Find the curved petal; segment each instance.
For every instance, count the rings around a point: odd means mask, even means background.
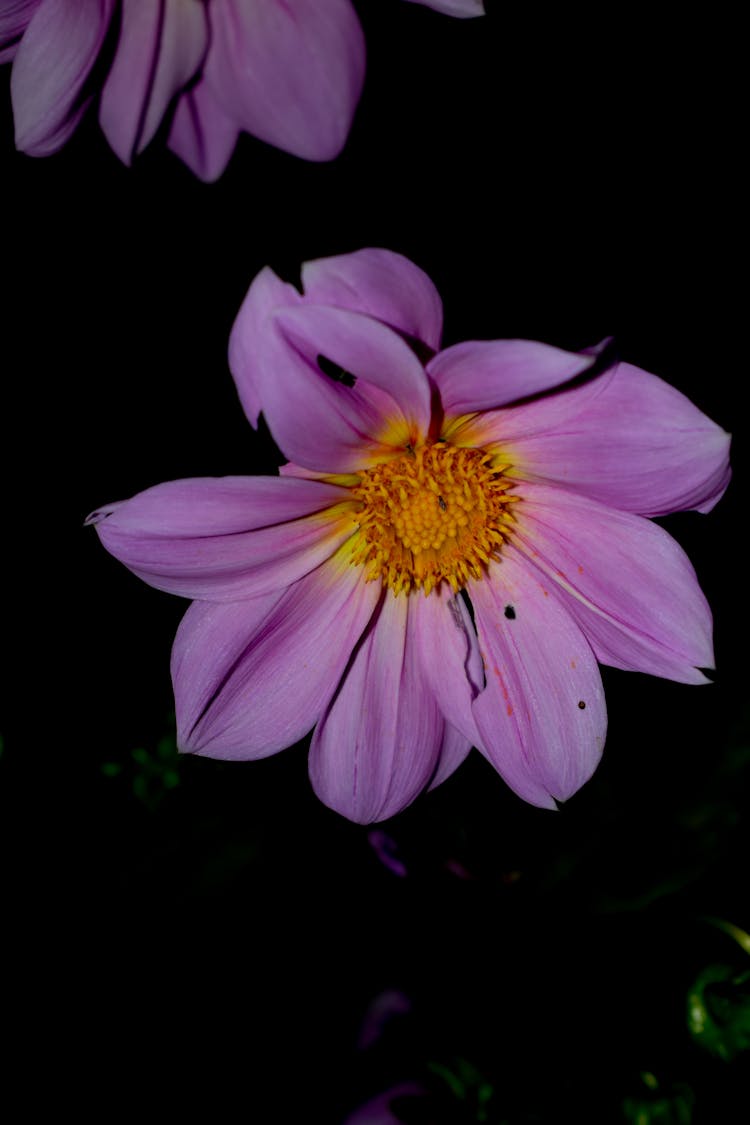
[[[317,727],[311,745],[309,765],[312,784],[321,801],[353,821],[364,824],[386,819],[407,806],[428,784],[436,768],[443,740],[444,722],[430,692],[424,690],[422,653],[415,641],[409,612],[412,598],[395,596],[385,591],[378,616],[361,643],[333,701]]]
[[[178,99],[168,139],[168,146],[202,181],[213,182],[222,175],[231,157],[240,132],[239,128],[221,107],[205,81],[201,79]]]
[[[410,0],[410,2],[419,3],[442,13],[459,18],[470,18],[485,15],[484,0]]]
[[[73,133],[86,107],[84,86],[106,37],[116,0],[48,0],[34,13],[17,51],[11,76],[11,93],[14,113],[16,148],[32,156],[46,156],[60,149]]]
[[[143,4],[141,0],[122,0],[120,34],[114,59],[102,90],[99,113],[100,124],[114,152],[127,165],[153,138],[172,99],[195,75],[202,62],[208,42],[207,12],[200,0],[160,0],[156,3]]]
[[[443,589],[433,591],[429,596],[415,596],[412,600],[412,619],[415,641],[423,655],[424,676],[444,717],[465,736],[471,745],[478,745],[479,737],[471,705],[484,686],[484,672],[476,634],[463,598]]]
[[[374,317],[397,331],[420,341],[434,351],[440,348],[442,329],[442,301],[432,281],[420,268],[402,255],[380,248],[369,248],[348,254],[309,261],[302,265],[302,282],[306,298],[315,303],[345,308]]]
[[[181,750],[225,759],[248,759],[265,757],[297,742],[315,724],[336,689],[351,654],[372,613],[380,592],[376,584],[363,582],[360,568],[349,566],[339,554],[282,593],[230,604],[192,603],[176,634],[171,662],[177,718],[178,744]]]
[[[211,6],[213,45],[206,63],[205,77],[228,115],[246,131],[279,148],[306,159],[318,161],[336,158],[346,141],[362,88],[365,64],[364,36],[350,0],[286,0],[282,3],[265,0],[226,0]]]
[[[590,645],[570,614],[542,582],[541,576],[508,544],[500,562],[491,564],[487,578],[470,584],[469,591],[474,610],[488,685],[472,704],[482,743],[479,747],[514,791],[532,804],[553,809],[555,800],[566,800],[589,779],[600,759],[606,732],[606,708],[599,670]]]
[[[450,722],[445,721],[442,741],[439,750],[438,763],[428,786],[429,790],[433,790],[451,776],[467,757],[475,741],[468,739],[456,728]]]
[[[105,548],[139,577],[159,589],[186,597],[214,601],[234,601],[282,589],[332,556],[356,526],[346,508],[334,507],[349,499],[347,490],[322,483],[291,478],[250,478],[192,479],[165,483],[93,513],[86,522],[95,526]]]
[[[584,631],[599,661],[623,669],[639,671],[687,683],[706,683],[706,677],[697,669],[713,667],[712,615],[685,552],[662,528],[640,516],[611,509],[592,500],[548,486],[526,484],[523,490],[523,501],[516,510],[518,534],[514,541],[555,582],[555,593]]]
[[[0,63],[10,61],[15,55],[20,40],[41,0],[4,0],[0,14]]]
[[[513,465],[513,475],[533,480],[555,482],[616,508],[651,516],[692,508],[707,513],[725,491],[731,475],[728,459],[730,436],[693,405],[683,394],[657,377],[629,364],[622,363],[586,384],[531,403],[481,416],[458,427],[455,438],[462,444],[496,445]]]
[[[257,356],[256,370],[261,378],[254,384],[270,431],[287,458],[308,469],[321,472],[352,472],[419,440],[427,431],[430,419],[429,388],[423,368],[406,343],[387,327],[362,314],[320,306],[304,305],[275,311]],[[325,375],[317,362],[321,354],[355,377],[355,386],[347,386]]]
[[[527,340],[497,340],[493,341],[466,341],[442,351],[429,362],[426,370],[437,386],[446,416],[459,415],[491,409],[555,387],[590,368],[596,360],[595,354],[567,352],[553,346]]]

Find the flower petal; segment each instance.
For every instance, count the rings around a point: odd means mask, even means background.
[[[46,156],[60,149],[73,133],[87,105],[83,88],[106,37],[116,0],[47,0],[33,15],[17,51],[11,76],[11,92],[14,112],[16,148],[32,156]]]
[[[364,79],[365,51],[362,29],[349,0],[286,0],[282,3],[265,0],[222,0],[221,4],[211,5],[213,45],[205,66],[206,78],[228,115],[246,131],[275,146],[309,160],[328,160],[338,156],[347,138]]]
[[[492,341],[467,341],[446,349],[431,360],[427,367],[428,373],[437,385],[446,417],[487,410],[554,387],[587,370],[597,361],[594,354],[567,352],[552,346],[528,340],[496,340]]]
[[[534,402],[484,415],[461,426],[455,440],[499,447],[513,464],[513,475],[535,480],[555,482],[616,508],[651,516],[692,508],[707,513],[724,493],[731,475],[728,459],[730,436],[693,405],[683,394],[657,377],[630,364],[622,363],[586,384]]]
[[[409,611],[413,599],[394,596],[386,590],[377,617],[356,652],[333,702],[317,727],[312,740],[309,763],[312,785],[322,801],[355,822],[364,824],[386,819],[407,806],[428,784],[437,766],[444,733],[444,722],[431,693],[425,691],[421,651],[415,641]]]
[[[172,99],[194,76],[203,59],[208,41],[207,11],[200,0],[160,0],[156,3],[143,4],[141,0],[122,0],[120,34],[115,55],[101,94],[99,117],[100,124],[113,150],[124,163],[129,165],[136,154],[142,151],[154,136]]]
[[[10,61],[15,55],[21,37],[41,0],[4,0],[0,14],[0,63]]]
[[[713,668],[712,615],[685,552],[661,527],[642,517],[607,507],[595,501],[551,486],[524,484],[522,504],[517,507],[518,535],[514,542],[554,581],[556,594],[587,636],[599,661],[623,669],[634,670],[693,684],[708,682],[698,668]]]
[[[410,2],[419,3],[442,13],[459,18],[470,18],[485,15],[484,0],[410,0]]]
[[[406,343],[387,327],[362,314],[320,306],[302,305],[273,312],[270,324],[258,334],[267,336],[259,349],[254,370],[259,377],[253,385],[272,435],[288,459],[308,469],[323,472],[351,472],[371,464],[373,458],[387,456],[427,432],[430,418],[429,387],[423,368]],[[321,355],[355,377],[355,386],[346,386],[324,374],[317,361]]]
[[[201,79],[178,99],[168,139],[168,147],[201,179],[207,182],[214,182],[222,175],[231,157],[240,132],[239,128],[221,107],[205,81]]]
[[[600,758],[606,733],[606,709],[599,670],[590,646],[575,621],[538,574],[510,545],[506,545],[500,562],[492,564],[487,577],[469,585],[488,685],[472,704],[482,743],[479,747],[514,791],[532,804],[553,808],[555,800],[566,800],[591,776]]]
[[[336,689],[351,654],[372,613],[379,594],[376,584],[363,582],[361,571],[337,557],[309,574],[282,593],[230,604],[192,603],[176,634],[171,662],[177,716],[178,744],[182,750],[217,758],[246,759],[265,757],[297,742],[315,724]]]
[[[464,762],[475,742],[466,738],[456,727],[446,720],[444,724],[443,736],[439,751],[438,762],[427,789],[432,790],[444,782]]]
[[[302,267],[302,281],[306,298],[315,303],[345,308],[374,317],[397,331],[420,341],[433,350],[439,349],[442,331],[442,301],[432,281],[421,269],[402,255],[378,248],[367,248],[353,253],[306,262]]]
[[[351,515],[331,507],[348,499],[348,491],[324,483],[287,478],[249,478],[194,479],[170,482],[150,488],[129,500],[104,507],[88,518],[87,523],[95,525],[105,548],[142,579],[157,588],[186,597],[215,601],[234,601],[280,590],[331,557],[354,530]]]

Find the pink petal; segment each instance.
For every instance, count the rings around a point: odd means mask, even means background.
[[[176,635],[172,659],[172,672],[177,716],[178,744],[182,750],[217,758],[246,759],[265,757],[297,742],[315,724],[334,693],[353,650],[372,613],[379,594],[377,584],[363,582],[360,568],[350,566],[339,557],[319,567],[282,593],[230,604],[194,603],[186,613]]]
[[[41,0],[4,0],[0,12],[0,63],[10,61],[15,56],[20,39]]]
[[[446,416],[458,415],[487,410],[554,387],[587,370],[596,360],[595,354],[571,353],[549,345],[527,340],[497,340],[493,341],[469,341],[455,345],[438,354],[427,366],[428,373],[437,385]]]
[[[566,800],[591,776],[600,758],[606,734],[606,710],[600,675],[591,647],[570,614],[536,572],[511,545],[506,545],[500,562],[492,564],[487,577],[470,584],[469,593],[473,604],[487,680],[487,687],[472,704],[483,745],[479,747],[511,788],[531,804],[552,808],[555,800]]]
[[[254,385],[270,430],[286,457],[306,468],[322,472],[350,472],[370,465],[374,457],[381,457],[418,440],[426,431],[430,421],[429,387],[423,368],[406,343],[390,329],[361,314],[320,306],[304,305],[276,311],[264,333],[270,333],[259,349],[256,368],[259,378]],[[321,354],[357,378],[353,388],[325,376],[316,360]]]
[[[175,594],[211,601],[233,601],[281,589],[326,560],[352,534],[355,525],[349,512],[329,509],[348,499],[348,491],[327,484],[293,479],[232,477],[195,479],[170,482],[153,487],[124,502],[98,510],[86,522],[95,525],[105,548],[148,584]]]
[[[523,502],[518,505],[518,545],[550,578],[556,595],[583,630],[600,662],[694,684],[708,682],[698,668],[713,668],[712,617],[689,560],[680,546],[661,527],[642,517],[608,508],[590,499],[551,486],[523,484]]]
[[[345,308],[372,316],[401,333],[421,341],[434,351],[440,347],[442,328],[442,302],[434,284],[424,272],[407,258],[387,250],[369,248],[345,255],[324,258],[304,263],[302,267],[302,280],[306,298],[315,303]]]
[[[14,112],[16,147],[31,156],[46,156],[60,149],[73,133],[87,105],[83,95],[84,84],[104,42],[116,0],[46,0],[34,14],[18,49],[11,76],[11,92]]]
[[[470,18],[485,15],[484,0],[410,0],[410,2],[419,3],[442,13],[459,18]]]
[[[205,81],[201,79],[178,99],[168,139],[168,147],[186,163],[196,176],[207,182],[215,182],[223,173],[233,152],[240,130],[234,122],[223,110]]]
[[[253,280],[231,330],[229,345],[229,364],[245,413],[253,426],[257,427],[259,415],[263,409],[261,388],[264,370],[271,371],[282,362],[289,348],[270,324],[270,315],[277,308],[294,307],[303,301],[295,287],[283,281],[267,266]]]
[[[387,819],[408,805],[428,785],[437,765],[443,739],[444,722],[431,694],[425,691],[421,651],[415,642],[409,612],[412,599],[385,592],[377,618],[359,647],[334,700],[314,732],[310,754],[310,776],[315,791],[324,803],[356,822],[365,824]]]
[[[206,78],[228,115],[244,130],[275,146],[308,160],[329,160],[337,156],[346,141],[362,87],[365,63],[364,36],[350,0],[224,0],[211,6],[212,46],[205,68]]]
[[[713,507],[725,490],[731,476],[728,460],[730,436],[693,405],[684,395],[657,377],[631,365],[622,363],[586,384],[534,402],[485,415],[459,428],[451,439],[461,443],[496,444],[513,464],[513,475],[529,479],[559,483],[613,507],[651,516],[692,508],[705,512]]]
[[[201,64],[208,43],[208,28],[206,10],[200,0],[164,0],[145,4],[140,0],[122,0],[120,34],[114,59],[102,91],[99,114],[100,125],[117,156],[126,164],[149,143],[158,129],[172,99],[193,77]]]
[[[466,758],[475,742],[468,739],[450,723],[446,720],[444,724],[443,736],[439,751],[438,762],[429,784],[429,790],[433,790],[451,776]]]

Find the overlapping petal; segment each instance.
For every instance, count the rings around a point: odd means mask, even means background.
[[[207,182],[213,182],[222,175],[231,157],[240,132],[239,127],[221,107],[205,80],[201,79],[182,94],[177,103],[169,134],[168,145],[199,178]]]
[[[376,583],[362,583],[359,571],[339,556],[308,574],[282,593],[234,603],[192,603],[177,632],[172,657],[172,674],[177,714],[178,746],[183,750],[225,759],[246,759],[266,757],[300,740],[318,720],[335,691],[352,652],[368,622],[380,594]]]
[[[306,298],[314,303],[330,305],[370,315],[400,332],[421,342],[435,352],[440,347],[443,316],[442,301],[431,279],[418,267],[404,256],[380,248],[368,248],[353,253],[309,261],[302,265],[302,281]]]
[[[311,160],[332,160],[340,151],[347,138],[364,79],[365,49],[362,30],[350,0],[287,0],[271,3],[266,0],[224,0],[212,8],[213,41],[205,65],[206,79],[228,116],[249,133],[290,153]]]
[[[551,808],[577,791],[592,774],[600,758],[606,733],[606,711],[600,675],[592,649],[582,632],[549,583],[545,585],[513,547],[507,545],[500,562],[491,564],[487,578],[469,585],[486,675],[486,688],[471,704],[483,744],[478,746],[514,791],[532,804]]]
[[[442,13],[459,18],[470,18],[485,15],[484,0],[409,0],[412,2],[421,4]]]
[[[282,589],[328,559],[351,534],[354,526],[349,510],[334,507],[349,498],[346,490],[319,482],[273,477],[177,480],[150,488],[129,500],[100,509],[86,521],[95,525],[104,546],[139,577],[157,588],[186,597],[212,601],[231,601],[260,595]]]
[[[553,388],[586,371],[594,364],[596,356],[588,353],[572,353],[540,342],[520,340],[466,341],[444,350],[431,360],[427,368],[439,391],[443,408],[447,416],[462,415],[494,408],[527,396]]]
[[[595,501],[548,486],[525,484],[523,504],[518,509],[518,546],[554,582],[555,591],[586,634],[599,662],[694,684],[707,682],[699,668],[713,668],[712,615],[688,558],[678,543],[659,526],[640,516],[610,508]]]
[[[16,147],[32,156],[46,156],[60,149],[73,133],[87,105],[85,84],[106,37],[116,0],[47,0],[34,13],[17,51],[11,76],[11,93],[14,112]]]
[[[140,0],[122,0],[117,50],[101,93],[99,121],[114,152],[127,165],[149,143],[155,134],[172,100],[196,74],[203,60],[208,42],[208,13],[201,0],[163,0],[145,4]]]
[[[19,41],[41,0],[4,0],[0,10],[0,63],[9,61],[14,57],[17,50]]]
[[[312,784],[321,801],[360,824],[387,819],[408,805],[427,785],[437,766],[444,733],[444,721],[431,692],[425,691],[422,652],[413,635],[413,626],[409,619],[410,600],[385,591],[377,618],[358,648],[334,699],[316,728],[311,745],[309,765]]]

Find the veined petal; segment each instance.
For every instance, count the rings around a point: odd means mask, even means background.
[[[207,13],[201,0],[163,0],[145,4],[140,0],[122,0],[120,33],[116,52],[102,91],[99,113],[100,124],[113,150],[124,163],[129,165],[136,154],[142,151],[154,136],[172,99],[195,75],[204,57],[208,41]]]
[[[11,76],[11,93],[14,113],[16,148],[32,156],[46,156],[60,149],[73,133],[86,107],[84,85],[106,37],[116,0],[47,0],[34,13],[17,51]]]
[[[259,383],[255,383],[269,429],[287,458],[314,472],[353,472],[416,441],[427,432],[430,418],[429,387],[423,368],[406,343],[392,330],[362,314],[322,306],[304,305],[275,311],[258,357]],[[335,381],[323,373],[316,360],[321,355],[355,376],[354,387]]]
[[[153,487],[130,499],[98,510],[86,522],[95,525],[104,547],[147,583],[172,593],[208,601],[234,601],[281,590],[329,558],[351,534],[354,526],[348,512],[331,508],[349,497],[346,490],[322,483],[288,478],[230,478],[178,480]]]
[[[472,709],[472,703],[484,686],[484,672],[476,634],[463,598],[440,588],[427,596],[413,596],[412,601],[411,618],[415,641],[422,654],[424,676],[444,717],[465,736],[471,745],[478,745],[479,737]]]
[[[309,574],[282,593],[234,603],[214,604],[195,601],[186,613],[176,635],[172,659],[172,672],[177,716],[178,746],[183,750],[217,758],[248,759],[265,757],[297,742],[315,724],[334,693],[353,650],[372,613],[379,595],[377,584],[363,582],[361,572],[338,556]]]
[[[0,63],[12,60],[17,50],[19,41],[41,0],[4,0],[0,14]]]
[[[263,409],[262,388],[264,371],[273,372],[284,360],[289,348],[278,332],[269,323],[271,313],[278,308],[293,307],[302,303],[302,298],[294,286],[282,281],[269,267],[265,267],[253,280],[232,327],[229,344],[229,364],[245,413],[253,426],[257,427],[259,415]]]
[[[465,760],[475,742],[466,738],[459,730],[446,720],[444,724],[443,736],[438,757],[438,762],[428,787],[431,791],[444,782]]]
[[[365,48],[362,30],[350,0],[226,0],[210,6],[213,46],[206,63],[205,76],[228,115],[246,131],[275,146],[306,159],[318,161],[336,158],[346,141],[364,80]]]
[[[421,4],[442,13],[459,18],[470,18],[485,15],[484,0],[409,0],[413,2]]]
[[[492,341],[466,341],[442,351],[428,363],[427,371],[439,390],[442,404],[446,416],[460,415],[491,409],[560,385],[591,367],[597,358],[592,354],[567,352],[553,346],[527,340],[496,340]]]
[[[203,78],[179,97],[169,134],[168,147],[201,179],[207,182],[214,182],[222,175],[231,157],[240,131],[238,126],[221,107]]]
[[[309,765],[312,784],[321,801],[356,822],[365,824],[389,818],[409,804],[428,784],[438,763],[444,732],[444,721],[430,692],[425,692],[421,652],[413,639],[409,612],[412,599],[393,596],[386,591],[376,619],[362,641],[331,704],[316,729],[311,745]]]
[[[511,788],[531,804],[552,808],[556,800],[566,800],[589,779],[600,759],[606,732],[606,709],[599,670],[591,647],[571,615],[534,570],[510,544],[505,546],[501,561],[490,565],[488,576],[469,585],[486,675],[486,689],[473,701],[473,710],[482,741],[480,748]]]
[[[724,493],[731,475],[728,459],[730,436],[698,409],[683,394],[656,376],[624,362],[587,383],[530,403],[488,413],[458,424],[451,440],[497,447],[512,460],[514,477],[559,483],[611,506],[651,517],[693,507],[707,513]]]
[[[550,585],[586,635],[599,661],[623,669],[634,670],[693,684],[708,682],[698,668],[713,668],[712,615],[685,552],[661,527],[640,516],[620,511],[562,489],[536,484],[523,484],[523,503],[517,507],[518,529],[514,541],[551,580]]]
[[[315,303],[345,308],[374,317],[401,333],[419,340],[433,350],[439,349],[442,331],[442,301],[433,283],[424,271],[402,255],[379,248],[368,248],[353,253],[305,262],[302,267],[302,280],[306,299]]]

